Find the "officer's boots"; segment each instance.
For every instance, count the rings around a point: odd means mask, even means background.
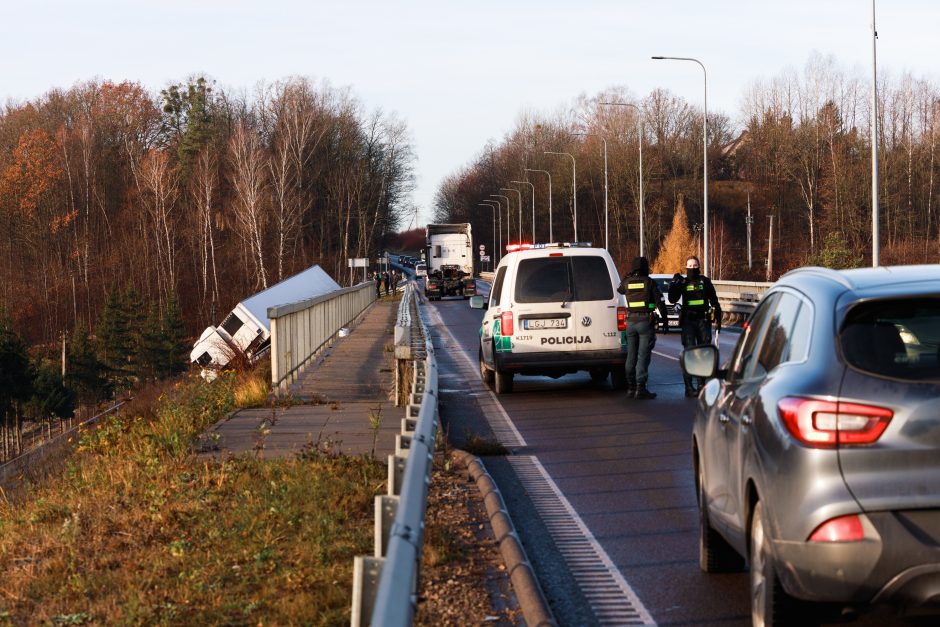
[[[655,399],[657,395],[656,393],[649,391],[645,385],[638,385],[634,394],[634,398],[639,399]]]
[[[637,384],[635,379],[628,379],[626,383],[626,394],[627,398],[634,398],[636,393],[637,388]]]
[[[685,397],[689,398],[693,398],[698,396],[698,392],[693,386],[691,377],[684,377],[685,393]]]

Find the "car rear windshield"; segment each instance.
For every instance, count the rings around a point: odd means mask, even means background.
[[[608,300],[613,299],[613,287],[606,261],[602,256],[577,256],[533,258],[520,261],[517,273],[515,289],[515,300],[520,303],[566,302]]]
[[[921,298],[878,301],[863,303],[850,310],[842,329],[840,337],[843,353],[849,364],[859,369],[879,375],[902,379],[919,380],[940,378],[940,298]]]

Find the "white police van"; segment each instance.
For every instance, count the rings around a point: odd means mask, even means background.
[[[540,375],[556,377],[579,371],[588,371],[594,381],[604,381],[609,375],[615,390],[626,386],[626,305],[624,296],[615,291],[620,281],[614,263],[606,250],[585,244],[537,244],[512,247],[497,268],[488,303],[481,297],[471,298],[471,307],[485,309],[480,334],[481,341],[479,356],[481,379],[500,393],[512,392],[514,375]]]

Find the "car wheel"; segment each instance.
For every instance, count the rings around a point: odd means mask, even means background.
[[[492,386],[494,379],[494,375],[493,371],[489,369],[486,365],[484,361],[482,351],[482,347],[479,351],[479,364],[480,376],[483,383],[488,386]]]
[[[765,532],[762,513],[762,503],[758,501],[752,515],[749,546],[750,574],[750,591],[752,606],[752,624],[757,627],[770,627],[788,625],[810,626],[820,624],[812,616],[808,604],[802,603],[785,592],[776,574],[776,569],[770,547],[770,541]]]
[[[495,385],[495,392],[498,394],[505,394],[513,392],[513,374],[497,371],[494,373]]]
[[[625,370],[625,366],[622,364],[611,369],[611,382],[614,390],[624,390],[627,386],[627,379]]]
[[[589,371],[592,382],[597,383],[605,382],[608,376],[608,371],[603,369],[593,369]]]
[[[704,489],[704,475],[700,468],[698,481],[699,527],[699,562],[701,570],[708,573],[720,573],[739,572],[744,570],[745,564],[744,558],[735,551],[728,543],[710,524]]]

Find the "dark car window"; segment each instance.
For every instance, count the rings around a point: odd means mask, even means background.
[[[515,287],[515,301],[521,303],[569,302],[573,300],[573,295],[571,287],[571,265],[568,257],[544,257],[540,258],[527,259],[520,261],[517,272]]]
[[[491,290],[491,296],[490,307],[498,306],[500,303],[501,294],[507,267],[505,266],[499,268]]]
[[[779,364],[791,360],[790,351],[792,346],[791,335],[801,307],[801,301],[794,295],[787,293],[782,293],[769,320],[758,358],[749,362],[747,370],[743,373],[744,378],[751,378],[760,377],[771,371]]]
[[[735,378],[746,378],[749,371],[753,369],[751,363],[756,355],[760,340],[764,329],[775,307],[779,293],[773,293],[764,298],[746,323],[745,328],[736,348],[735,354],[731,362],[729,371]]]
[[[575,301],[588,301],[609,300],[613,298],[613,284],[611,280],[610,273],[606,260],[599,256],[573,256],[572,260],[575,291]]]
[[[862,303],[850,310],[839,335],[844,357],[849,364],[859,369],[879,375],[911,380],[940,379],[940,298],[884,300]]]

